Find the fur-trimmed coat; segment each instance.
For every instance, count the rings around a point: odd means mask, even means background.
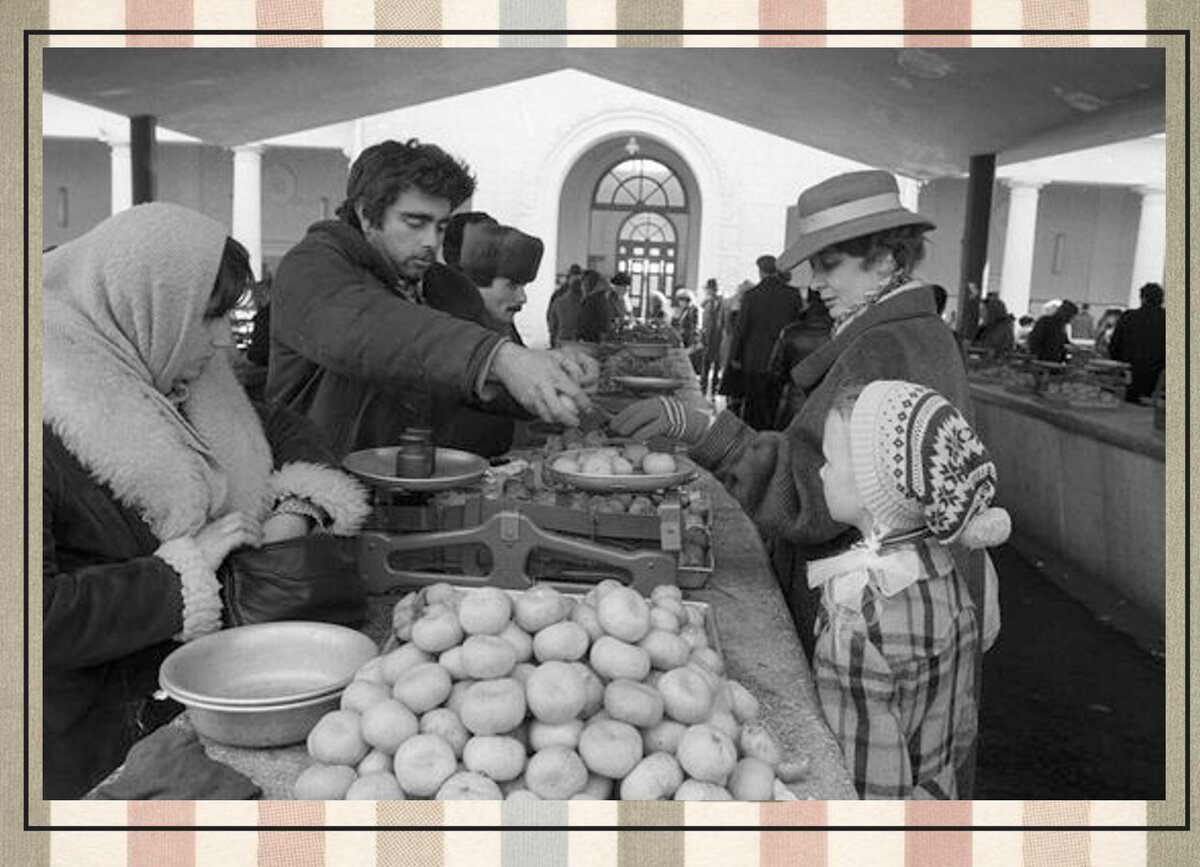
[[[828,516],[819,470],[824,462],[822,447],[825,419],[841,386],[849,384],[863,385],[877,379],[901,379],[936,389],[965,414],[971,409],[965,365],[952,332],[937,315],[931,290],[919,286],[885,297],[857,316],[830,340],[805,358],[791,370],[792,388],[804,398],[785,432],[757,432],[729,412],[721,413],[702,442],[692,449],[693,455],[726,485],[756,524],[770,534],[808,545],[825,544],[848,529]]]
[[[109,486],[90,474],[49,425],[43,424],[43,789],[45,798],[78,798],[121,762],[130,745],[153,725],[158,666],[178,644],[173,638],[183,628],[180,574],[155,552],[162,544],[135,508],[120,501]],[[332,455],[311,423],[285,410],[258,408],[275,462],[268,482],[273,499],[295,494],[321,506],[331,517],[334,532],[354,533],[366,512],[365,497],[356,482],[332,467]],[[131,436],[127,429],[95,430],[92,442]]]

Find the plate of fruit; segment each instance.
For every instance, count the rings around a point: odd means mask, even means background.
[[[569,449],[548,457],[545,464],[552,478],[577,488],[594,491],[648,491],[677,486],[693,478],[696,473],[696,466],[685,456],[653,451],[643,443],[632,442],[623,444]]]

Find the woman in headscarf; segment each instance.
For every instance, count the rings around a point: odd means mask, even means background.
[[[164,720],[152,699],[159,665],[171,649],[222,627],[222,605],[217,570],[235,548],[298,536],[318,528],[343,536],[355,533],[368,512],[364,489],[331,464],[331,455],[311,423],[284,410],[258,413],[234,378],[227,355],[233,345],[228,314],[253,279],[246,253],[216,221],[178,206],[151,203],[126,210],[45,256],[43,292],[43,792],[46,798],[77,798],[119,764],[132,742]]]

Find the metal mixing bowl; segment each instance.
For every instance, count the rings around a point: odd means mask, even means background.
[[[331,694],[293,703],[264,706],[230,706],[200,705],[176,696],[179,701],[187,706],[190,720],[198,733],[214,741],[231,746],[256,748],[277,747],[303,742],[316,724],[325,714],[338,708],[342,690],[340,688]]]
[[[159,681],[163,689],[181,702],[224,707],[289,704],[338,692],[351,680],[359,668],[379,652],[372,639],[348,627],[316,622],[287,621],[230,628],[192,641],[170,654],[160,666]]]
[[[170,654],[160,666],[159,683],[166,693],[187,707],[193,725],[200,734],[224,744],[245,747],[281,746],[301,742],[324,713],[337,709],[342,692],[359,668],[379,652],[372,639],[344,626],[314,622],[286,621],[231,628],[192,641]]]

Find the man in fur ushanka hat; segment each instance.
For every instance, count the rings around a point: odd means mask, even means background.
[[[463,228],[461,249],[457,263],[461,276],[472,283],[482,305],[477,321],[518,345],[524,345],[513,321],[527,300],[525,286],[536,278],[544,248],[543,241],[514,228],[480,220],[466,223]],[[435,395],[433,414],[434,440],[439,444],[467,450],[486,457],[496,456],[510,450],[514,437],[515,419],[528,417],[516,403],[502,401],[486,408],[476,408],[462,402]]]
[[[465,226],[460,264],[463,273],[473,281],[478,289],[488,316],[494,323],[508,326],[516,338],[514,319],[526,302],[525,286],[536,278],[544,248],[542,241],[513,227],[476,223]]]

